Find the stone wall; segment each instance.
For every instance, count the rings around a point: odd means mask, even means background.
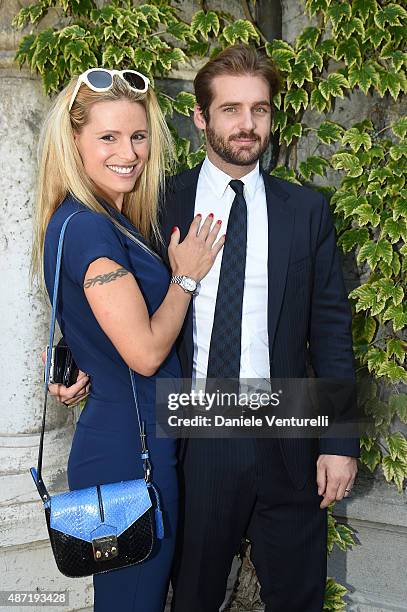
[[[29,263],[31,240],[31,221],[36,165],[36,149],[40,124],[49,103],[43,94],[39,80],[25,70],[20,71],[12,60],[20,34],[11,29],[11,19],[22,5],[29,4],[28,0],[11,0],[0,4],[0,142],[2,162],[0,220],[0,267],[2,280],[0,334],[2,342],[0,356],[1,385],[0,390],[0,562],[1,586],[2,590],[68,590],[70,599],[69,611],[90,609],[92,599],[92,579],[67,579],[58,572],[50,551],[42,508],[28,470],[36,461],[42,410],[41,362],[40,353],[46,342],[49,309],[43,297],[29,286]],[[405,493],[400,495],[379,476],[372,476],[362,470],[350,500],[335,505],[335,515],[355,528],[358,545],[349,553],[334,552],[329,561],[329,573],[351,588],[348,610],[364,612],[407,610],[407,582],[405,578],[407,563],[407,514]],[[50,401],[45,446],[44,478],[53,493],[67,487],[65,470],[73,431],[73,415],[62,407]],[[357,121],[368,110],[376,120],[386,121],[403,111],[399,105],[356,94],[340,102],[330,118],[340,122]],[[291,42],[304,24],[304,10],[300,0],[283,0],[283,37]],[[182,89],[191,90],[196,64],[177,72],[164,85],[170,94]],[[211,6],[231,11],[237,18],[245,16],[238,0],[207,3]],[[181,127],[183,135],[192,139],[194,147],[198,142],[198,135],[191,122],[184,121]],[[345,261],[348,288],[359,282],[352,261]],[[314,149],[315,143],[310,139],[301,142],[300,159]],[[183,4],[187,19],[200,5],[195,1]],[[310,113],[305,120],[311,125],[318,118]]]
[[[407,611],[407,582],[406,578],[407,558],[407,497],[405,489],[400,495],[394,486],[387,483],[379,470],[373,476],[364,466],[359,466],[359,474],[350,498],[335,505],[334,514],[339,521],[347,523],[354,531],[357,543],[351,551],[343,552],[335,548],[328,561],[328,573],[349,589],[347,610],[354,612],[386,612],[392,610]],[[377,129],[381,129],[407,112],[407,99],[396,103],[391,97],[382,99],[374,95],[365,96],[362,92],[354,92],[350,97],[337,101],[336,106],[327,118],[347,127],[369,115]],[[283,0],[283,38],[291,43],[306,24],[301,0]],[[298,155],[298,162],[310,155],[324,155],[324,145],[319,144],[314,137],[310,136],[301,140]],[[343,258],[345,281],[349,291],[361,283],[353,255]],[[304,123],[312,128],[320,123],[318,114],[309,110],[304,117]],[[337,174],[331,170],[327,177],[327,182],[332,185],[337,184]],[[399,423],[400,428],[407,432],[406,427]]]
[[[0,191],[0,268],[2,277],[0,332],[1,341],[0,364],[1,379],[0,392],[0,540],[0,573],[2,590],[69,590],[70,610],[78,610],[89,606],[92,600],[91,579],[72,581],[58,572],[51,552],[41,503],[29,472],[31,466],[36,465],[42,412],[43,388],[40,383],[42,375],[41,351],[46,344],[49,310],[46,302],[42,295],[31,287],[29,280],[30,254],[32,238],[32,212],[36,166],[36,151],[40,126],[49,103],[43,94],[40,80],[25,70],[20,71],[12,61],[19,36],[11,27],[11,20],[23,3],[15,0],[0,3],[0,152],[2,163]],[[73,415],[66,408],[51,401],[49,405],[44,453],[44,480],[52,491],[61,491],[67,488],[65,469],[73,432]],[[17,611],[18,605],[9,608]]]

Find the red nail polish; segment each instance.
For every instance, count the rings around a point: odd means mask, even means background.
[[[172,229],[172,233],[173,233],[178,229],[177,226],[174,226]]]
[[[217,224],[221,224],[222,222],[222,220],[217,220]]]
[[[196,217],[197,216],[198,217],[202,217],[201,213],[197,213]]]
[[[214,217],[214,215],[215,214],[211,213],[207,216],[212,217]]]

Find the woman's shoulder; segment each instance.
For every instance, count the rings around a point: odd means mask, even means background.
[[[54,212],[50,220],[47,230],[47,234],[51,235],[57,232],[59,233],[65,221],[73,214],[72,218],[69,223],[69,233],[76,232],[85,232],[86,234],[96,232],[103,230],[116,234],[114,225],[107,215],[97,211],[92,210],[76,198],[69,193]]]
[[[90,264],[97,259],[104,257],[117,262],[123,267],[129,268],[127,252],[119,231],[106,213],[94,211],[89,208],[79,201],[71,196],[67,196],[56,209],[48,225],[44,247],[44,268],[51,278],[61,232],[64,222],[69,219],[72,214],[76,212],[66,227],[63,246],[62,269],[74,283],[82,287],[85,274]]]

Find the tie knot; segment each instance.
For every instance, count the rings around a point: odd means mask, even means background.
[[[243,196],[244,183],[240,180],[231,180],[229,183],[230,186],[237,195]]]

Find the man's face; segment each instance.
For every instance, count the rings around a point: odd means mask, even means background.
[[[235,76],[221,75],[214,78],[212,82],[213,99],[209,109],[209,120],[205,120],[199,108],[195,108],[195,123],[199,128],[204,129],[206,134],[208,155],[218,165],[230,164],[236,166],[253,166],[267,147],[270,139],[271,120],[270,87],[262,77],[249,75]]]

